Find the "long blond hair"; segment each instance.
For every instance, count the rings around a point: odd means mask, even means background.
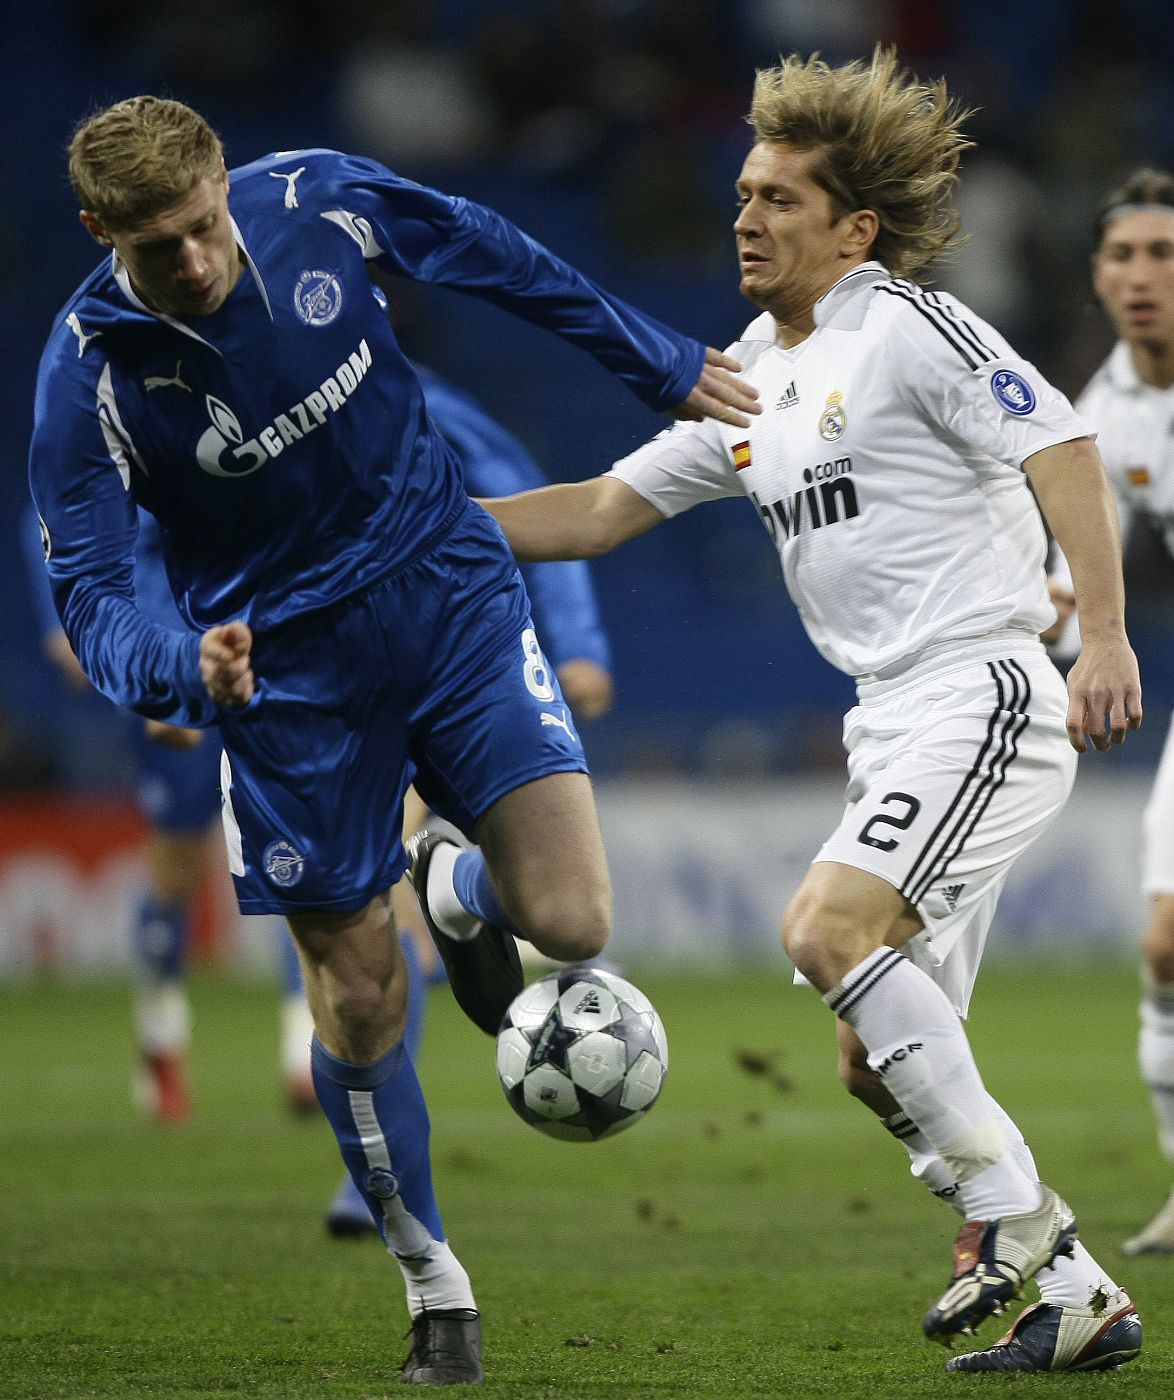
[[[877,46],[868,62],[858,60],[833,68],[814,54],[808,60],[792,54],[775,67],[757,71],[749,120],[758,142],[779,142],[800,150],[818,150],[822,153],[811,171],[812,179],[829,193],[838,215],[866,208],[875,211],[881,224],[871,254],[897,275],[912,276],[960,242],[960,220],[952,204],[960,154],[972,144],[959,129],[970,114],[949,95],[943,79],[922,83],[900,66],[894,49]]]
[[[224,163],[223,147],[216,133],[201,115],[180,101],[145,95],[123,100],[84,119],[73,132],[68,151],[70,180],[82,208],[96,214],[108,228],[123,229],[156,214],[185,197],[206,176],[216,177]]]

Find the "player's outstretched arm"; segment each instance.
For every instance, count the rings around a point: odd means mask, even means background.
[[[201,637],[199,651],[200,673],[208,693],[217,704],[228,707],[241,707],[253,699],[255,680],[251,666],[252,632],[244,622],[235,621],[208,629]]]
[[[693,390],[685,401],[672,409],[674,418],[697,421],[709,416],[732,426],[749,427],[752,420],[750,416],[761,413],[758,391],[753,385],[736,377],[743,369],[739,362],[723,352],[709,346],[701,373]]]
[[[1045,517],[1069,565],[1081,631],[1082,649],[1068,676],[1069,704],[1067,727],[1070,743],[1079,752],[1086,751],[1085,734],[1099,751],[1124,740],[1127,730],[1139,728],[1142,718],[1141,688],[1137,662],[1126,635],[1119,529],[1115,503],[1099,454],[1091,438],[1081,438],[1050,447],[1029,457],[1024,465]]]
[[[506,497],[478,499],[478,503],[494,516],[503,530],[517,560],[528,563],[597,557],[661,522],[665,517],[627,484],[607,475],[581,482],[555,485]]]

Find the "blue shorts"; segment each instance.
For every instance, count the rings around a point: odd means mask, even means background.
[[[558,684],[535,639],[525,587],[496,523],[478,507],[468,505],[438,542],[397,573],[336,605],[297,618],[255,639],[252,665],[263,694],[257,707],[222,723],[224,817],[230,864],[242,913],[357,909],[398,881],[407,866],[401,836],[403,795],[412,782],[431,808],[465,832],[504,794],[545,774],[587,770],[584,754]]]
[[[130,715],[134,747],[139,765],[137,790],[138,804],[144,818],[152,827],[167,832],[191,834],[203,831],[221,810],[219,777],[221,746],[215,729],[204,733],[200,744],[194,749],[175,749],[147,738],[142,718]]]

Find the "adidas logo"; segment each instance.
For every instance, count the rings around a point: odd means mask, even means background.
[[[964,884],[958,884],[942,888],[941,893],[945,901],[950,912],[953,913],[956,909],[959,897],[964,888]]]
[[[799,402],[799,396],[796,389],[795,382],[791,381],[783,391],[775,405],[776,409],[784,409],[797,406]]]
[[[588,991],[574,1008],[574,1014],[581,1014],[585,1012],[598,1013],[603,1009],[597,992],[593,989]]]

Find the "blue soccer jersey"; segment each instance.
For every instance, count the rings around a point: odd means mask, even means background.
[[[367,265],[480,295],[582,346],[656,409],[685,399],[701,371],[705,349],[605,293],[492,211],[399,178],[374,161],[309,149],[270,157],[232,172],[229,204],[248,269],[216,313],[181,320],[152,312],[140,301],[114,255],[87,279],[57,318],[41,363],[31,458],[31,488],[42,522],[55,603],[71,644],[97,687],[118,704],[176,723],[208,725],[222,717],[200,682],[196,634],[153,624],[135,605],[132,577],[138,503],[161,522],[170,584],[185,622],[197,629],[241,617],[259,632],[337,603],[409,564],[442,537],[465,506],[460,472],[452,451],[429,425],[419,384],[370,289]]]
[[[152,516],[140,510],[133,568],[133,585],[137,608],[148,618],[165,628],[184,629],[186,625],[180,616],[171,592],[163,556],[163,544],[158,524]],[[35,509],[30,504],[21,515],[19,535],[26,566],[30,599],[42,637],[60,630],[61,626],[44,560],[44,544]]]

